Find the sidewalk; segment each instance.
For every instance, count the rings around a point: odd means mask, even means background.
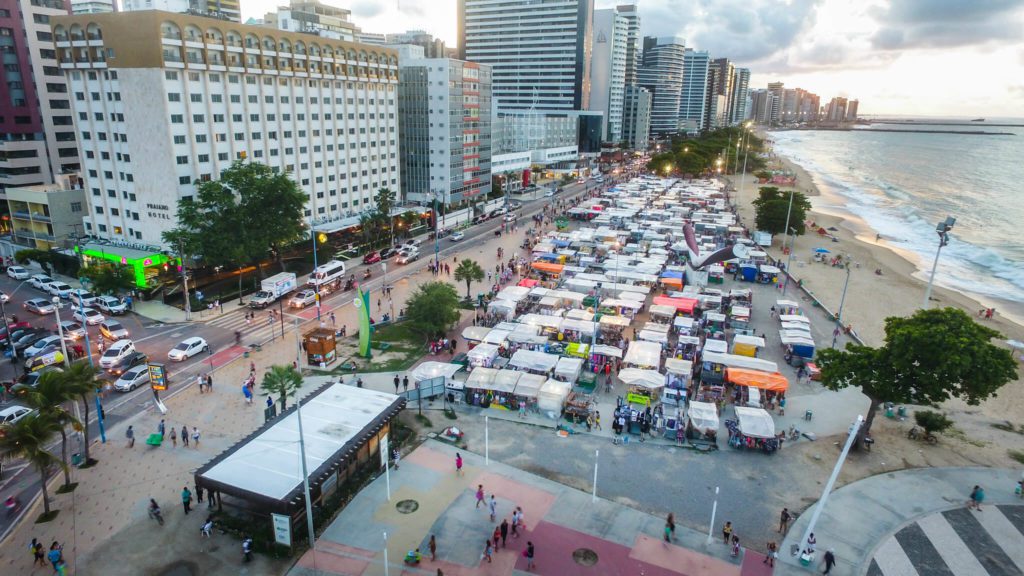
[[[707,535],[678,526],[674,544],[663,543],[664,520],[600,498],[594,501],[591,495],[493,461],[487,465],[481,456],[461,451],[465,460],[464,475],[456,476],[454,468],[455,447],[431,439],[401,461],[401,468],[390,472],[390,502],[385,478],[380,477],[362,491],[321,535],[315,552],[307,552],[289,572],[289,576],[311,576],[315,574],[374,575],[384,573],[384,549],[386,545],[390,573],[433,574],[440,568],[447,575],[500,574],[524,573],[527,563],[521,552],[531,540],[536,550],[535,574],[570,575],[581,574],[666,576],[680,574],[691,576],[760,576],[772,573],[756,552],[748,551],[733,559],[717,539],[708,546]],[[508,537],[507,547],[495,551],[493,564],[482,560],[483,543],[502,520],[509,518],[515,506],[522,506],[526,525],[519,538]],[[495,493],[498,504],[496,522],[491,522],[485,506],[475,507],[474,490],[481,483],[488,496]],[[403,566],[404,555],[418,546],[425,556],[418,569]],[[431,562],[428,545],[431,533],[437,540],[438,559]],[[407,514],[395,507],[400,501],[416,508]]]
[[[785,574],[808,574],[813,567],[819,570],[825,549],[834,549],[838,564],[833,573],[840,575],[861,575],[867,573],[873,557],[888,537],[915,520],[940,512],[964,508],[974,485],[980,485],[986,489],[985,509],[1000,504],[1024,504],[1012,491],[1021,476],[1020,470],[981,468],[919,468],[877,475],[855,482],[834,491],[815,527],[818,554],[814,566],[805,568],[799,565],[798,557],[792,555],[791,550],[800,541],[817,504],[810,507],[792,524],[780,548],[780,565],[786,565]],[[1018,573],[1008,569],[1004,574]]]

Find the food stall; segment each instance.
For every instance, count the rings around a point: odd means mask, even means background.
[[[511,367],[521,370],[550,377],[559,359],[559,356],[546,353],[520,349],[514,353],[508,364]]]
[[[580,376],[585,360],[578,358],[563,357],[558,359],[557,363],[554,369],[554,378],[575,385]]]
[[[523,372],[518,372],[520,376],[516,384],[514,394],[515,398],[513,408],[517,408],[520,401],[526,403],[527,410],[534,411],[538,406],[540,391],[547,378],[544,376]]]
[[[466,341],[469,349],[471,349],[483,341],[487,334],[491,331],[491,327],[481,326],[467,326],[461,333],[462,338]]]
[[[680,406],[684,405],[687,398],[693,371],[693,365],[691,361],[674,358],[668,358],[665,362],[665,387],[663,399],[664,403]]]
[[[467,358],[471,367],[484,367],[488,368],[492,366],[497,358],[499,351],[499,347],[493,344],[481,343],[467,352]]]
[[[765,342],[763,338],[755,336],[741,334],[737,334],[733,339],[732,347],[733,347],[732,353],[738,355],[752,357],[756,357],[759,351],[765,347]]]
[[[619,379],[627,385],[627,402],[631,404],[640,404],[644,406],[653,406],[660,402],[665,384],[665,378],[659,371],[634,368],[623,368],[618,375]]]
[[[485,367],[477,367],[472,370],[464,384],[465,396],[465,400],[467,404],[486,407],[490,405],[489,392],[492,389],[493,381],[499,370]]]
[[[660,344],[653,342],[648,342],[635,340],[630,342],[626,353],[624,357],[623,365],[627,367],[633,367],[643,369],[659,369],[661,362],[661,356],[662,348]]]
[[[537,397],[537,406],[540,411],[551,414],[554,418],[558,418],[561,414],[571,390],[571,384],[553,379],[547,379],[540,387]]]
[[[692,442],[707,442],[717,448],[717,434],[719,427],[719,418],[716,405],[711,403],[691,401],[687,408],[686,437]]]
[[[677,311],[675,307],[663,305],[652,305],[648,310],[650,315],[651,321],[660,323],[671,324]]]
[[[678,316],[673,319],[673,327],[676,333],[682,336],[688,336],[694,333],[694,319],[692,318],[682,316]]]
[[[735,406],[736,420],[727,419],[725,423],[729,433],[729,445],[735,448],[742,448],[754,450],[760,450],[767,454],[774,453],[778,448],[778,440],[775,435],[775,426],[771,415],[763,409],[740,406]]]
[[[322,328],[315,328],[308,332],[303,336],[302,347],[306,354],[306,360],[309,366],[313,366],[324,367],[331,364],[337,360],[335,333],[334,329]]]
[[[758,283],[767,284],[773,284],[778,282],[781,271],[780,269],[774,266],[765,264],[760,264],[758,272]]]

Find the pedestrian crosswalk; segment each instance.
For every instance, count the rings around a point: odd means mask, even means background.
[[[295,316],[285,313],[283,322],[280,314],[276,313],[272,318],[269,311],[255,311],[255,317],[250,320],[246,319],[246,311],[242,310],[223,315],[207,323],[208,326],[214,326],[235,333],[236,331],[241,333],[242,345],[247,346],[254,344],[264,344],[285,334],[291,333],[295,328]],[[300,319],[300,324],[306,320]]]
[[[981,512],[962,507],[925,517],[901,529],[877,549],[867,572],[868,576],[927,576],[934,575],[957,576],[1024,576],[1024,505],[983,506]]]

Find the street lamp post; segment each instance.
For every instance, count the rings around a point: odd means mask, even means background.
[[[105,418],[101,398],[101,390],[98,386],[94,396],[97,414],[98,429],[102,443],[106,444],[105,423]],[[85,317],[84,312],[84,299],[79,297],[79,306],[80,314],[83,319],[85,353],[91,367],[95,367],[92,356],[88,330],[88,324],[84,322]]]
[[[796,555],[800,553],[814,529],[822,511],[827,503],[830,494],[840,471],[856,438],[863,423],[863,416],[858,415],[856,420],[850,428],[848,437],[840,455],[835,465],[831,475],[823,491],[822,496],[812,513],[811,519],[806,528],[799,542]]]
[[[842,329],[842,316],[851,270],[851,265],[852,261],[847,257],[845,262],[846,274],[840,304],[837,312],[836,321],[837,325],[833,332],[833,336],[831,348],[835,349],[838,337],[838,336]]]
[[[947,218],[936,226],[936,231],[939,238],[939,242],[935,258],[922,305],[922,309],[929,309],[930,297],[932,290],[938,263],[942,247],[946,246],[949,241],[949,232],[954,226],[956,219],[951,216],[947,216]]]
[[[314,283],[315,299],[317,315],[317,320],[320,321],[321,317],[321,310],[320,283],[316,273],[316,269],[318,266],[317,243],[317,233],[312,221],[312,216],[310,222],[310,227],[313,246],[313,259],[314,269],[311,278]],[[282,328],[282,338],[283,336],[283,326]]]
[[[435,227],[435,270],[439,265],[439,234],[440,218],[438,208],[438,197],[441,193],[435,190],[432,191]]]
[[[68,355],[67,346],[64,338],[64,334],[59,312],[60,310],[61,299],[57,296],[53,296],[52,300],[54,307],[54,312],[57,326],[58,334],[60,341],[64,364],[66,368],[70,369],[70,359]],[[75,418],[81,423],[80,409],[76,400],[73,404],[75,412]],[[88,422],[83,424],[87,426]],[[81,440],[80,435],[78,440]]]
[[[785,273],[786,276],[783,285],[783,290],[782,295],[784,296],[788,288],[788,283],[792,277],[791,272],[791,263],[793,251],[793,246],[795,243],[796,228],[788,227],[786,236],[784,239],[784,247],[788,244],[789,251],[787,261]],[[792,233],[793,237],[792,242],[788,242],[789,238],[789,233]]]
[[[11,364],[14,375],[11,380],[16,380],[17,370],[15,362],[16,358],[13,340],[11,337],[11,332],[5,307],[4,301],[0,298],[0,315],[2,315],[7,340],[10,351]]]

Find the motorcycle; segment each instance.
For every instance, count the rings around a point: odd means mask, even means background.
[[[346,282],[343,290],[346,291],[352,290],[354,286],[354,277],[350,277]]]
[[[363,277],[365,279],[367,279],[371,277],[372,275],[372,273],[370,269],[366,269],[364,272]]]

